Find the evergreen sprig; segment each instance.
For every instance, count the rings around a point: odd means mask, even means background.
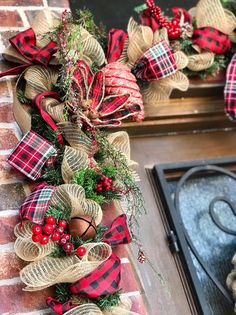
[[[70,283],[60,283],[55,285],[55,299],[62,303],[64,303],[71,299],[71,294],[69,288]]]
[[[86,198],[89,199],[93,200],[99,204],[102,204],[109,201],[120,198],[120,194],[119,192],[115,190],[111,190],[99,192],[96,191],[96,187],[99,183],[101,180],[101,174],[110,178],[114,181],[116,179],[117,171],[115,167],[109,166],[102,166],[99,172],[97,170],[88,167],[79,171],[75,172],[74,177],[74,182],[79,185],[83,187],[85,191]]]
[[[61,208],[50,205],[46,213],[45,218],[49,217],[47,216],[51,216],[55,217],[57,223],[61,220],[66,220],[67,222],[70,218],[70,210],[68,209]]]

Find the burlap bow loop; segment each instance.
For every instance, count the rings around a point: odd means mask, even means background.
[[[49,287],[57,283],[72,283],[84,277],[95,269],[110,257],[112,253],[111,247],[105,243],[90,243],[84,245],[86,249],[86,253],[81,259],[74,254],[61,258],[45,257],[42,259],[33,262],[28,265],[22,269],[20,273],[20,277],[22,281],[26,286],[25,291],[34,291],[41,290],[45,288]]]
[[[141,58],[137,60],[132,70],[136,77],[145,81],[149,81],[160,80],[165,78],[177,72],[177,68],[176,61],[174,57],[173,53],[168,45],[166,41],[161,41],[146,51]]]
[[[71,212],[70,217],[74,217],[82,215],[87,215],[92,216],[97,225],[101,222],[102,218],[102,210],[99,204],[92,200],[86,199],[84,188],[76,184],[64,184],[59,186],[58,186],[51,199],[50,204],[55,207],[59,207],[63,209],[70,209]]]
[[[49,240],[48,244],[44,245],[42,245],[38,243],[33,242],[32,237],[32,229],[33,223],[29,221],[25,221],[25,222],[17,224],[15,227],[14,232],[16,239],[14,246],[14,249],[17,255],[22,259],[26,261],[33,261],[41,259],[46,256],[50,254],[55,248],[55,244],[53,241]]]

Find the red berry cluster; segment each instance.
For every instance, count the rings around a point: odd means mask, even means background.
[[[97,192],[102,192],[107,191],[112,189],[113,187],[112,188],[113,181],[110,177],[102,176],[100,181],[101,182],[97,184],[96,189]]]
[[[72,243],[67,241],[71,240],[70,239],[70,234],[69,234],[64,231],[67,226],[67,222],[64,220],[60,220],[57,225],[56,222],[56,218],[52,216],[48,216],[46,219],[46,223],[43,226],[39,225],[34,225],[32,228],[32,239],[34,242],[38,242],[43,245],[46,245],[49,241],[49,236],[53,242],[59,242],[59,244],[63,246],[63,248],[67,253],[71,253],[74,249],[74,247]]]
[[[168,21],[161,13],[161,8],[158,6],[156,6],[153,0],[146,0],[146,3],[151,12],[152,16],[157,20],[160,26],[160,27],[168,29],[167,30],[169,39],[177,39],[180,37],[181,33],[181,29],[179,19],[178,17],[175,17],[171,20],[173,21]]]

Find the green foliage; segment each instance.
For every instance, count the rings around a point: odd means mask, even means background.
[[[68,221],[70,218],[70,210],[68,209],[61,208],[52,206],[50,205],[46,213],[45,218],[45,220],[48,216],[52,216],[56,218],[56,219],[57,224],[60,220],[64,220]]]
[[[44,168],[43,175],[43,179],[47,181],[49,185],[55,185],[57,186],[64,183],[61,173],[61,165],[64,153],[64,146],[59,143],[57,139],[57,137],[58,133],[51,129],[47,124],[42,118],[40,114],[36,109],[32,109],[31,111],[32,129],[53,144],[57,150],[57,154],[56,161],[54,164]]]
[[[17,97],[20,103],[23,104],[30,104],[28,105],[32,104],[32,101],[29,99],[25,97],[25,94],[23,90],[19,89],[17,89]]]
[[[55,258],[59,258],[64,257],[66,256],[66,252],[64,250],[62,246],[57,243],[55,243],[55,247],[52,253],[51,252],[49,256]]]
[[[99,297],[94,299],[90,299],[90,302],[94,303],[102,310],[110,310],[111,308],[112,307],[118,305],[120,301],[121,290],[118,290],[118,291],[112,294],[107,295]]]
[[[114,167],[110,166],[105,166],[101,168],[99,172],[96,170],[92,168],[86,168],[82,170],[78,171],[74,174],[74,182],[84,188],[87,200],[88,199],[89,199],[93,200],[99,204],[103,204],[105,202],[120,198],[120,194],[116,191],[111,191],[111,190],[99,192],[99,194],[96,190],[96,186],[100,183],[101,179],[101,174],[102,174],[109,177],[113,180],[115,180],[116,179],[117,171]]]
[[[69,289],[69,287],[70,283],[60,283],[55,285],[55,299],[62,303],[64,303],[71,299],[71,295]]]

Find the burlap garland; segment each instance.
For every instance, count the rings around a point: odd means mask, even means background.
[[[25,291],[35,291],[44,289],[53,285],[57,283],[73,283],[84,277],[95,269],[103,262],[109,258],[112,252],[110,245],[103,243],[91,243],[83,245],[86,247],[86,253],[81,259],[76,255],[74,254],[61,258],[46,257],[42,259],[35,261],[31,263],[25,267],[20,271],[20,277],[22,281],[26,286]]]
[[[26,261],[33,261],[41,259],[46,256],[50,254],[55,248],[55,244],[53,241],[49,240],[48,244],[44,245],[42,245],[38,243],[33,242],[32,237],[32,228],[33,224],[29,221],[25,221],[21,223],[20,223],[15,226],[14,233],[17,238],[14,244],[14,249],[17,255],[22,259]]]

